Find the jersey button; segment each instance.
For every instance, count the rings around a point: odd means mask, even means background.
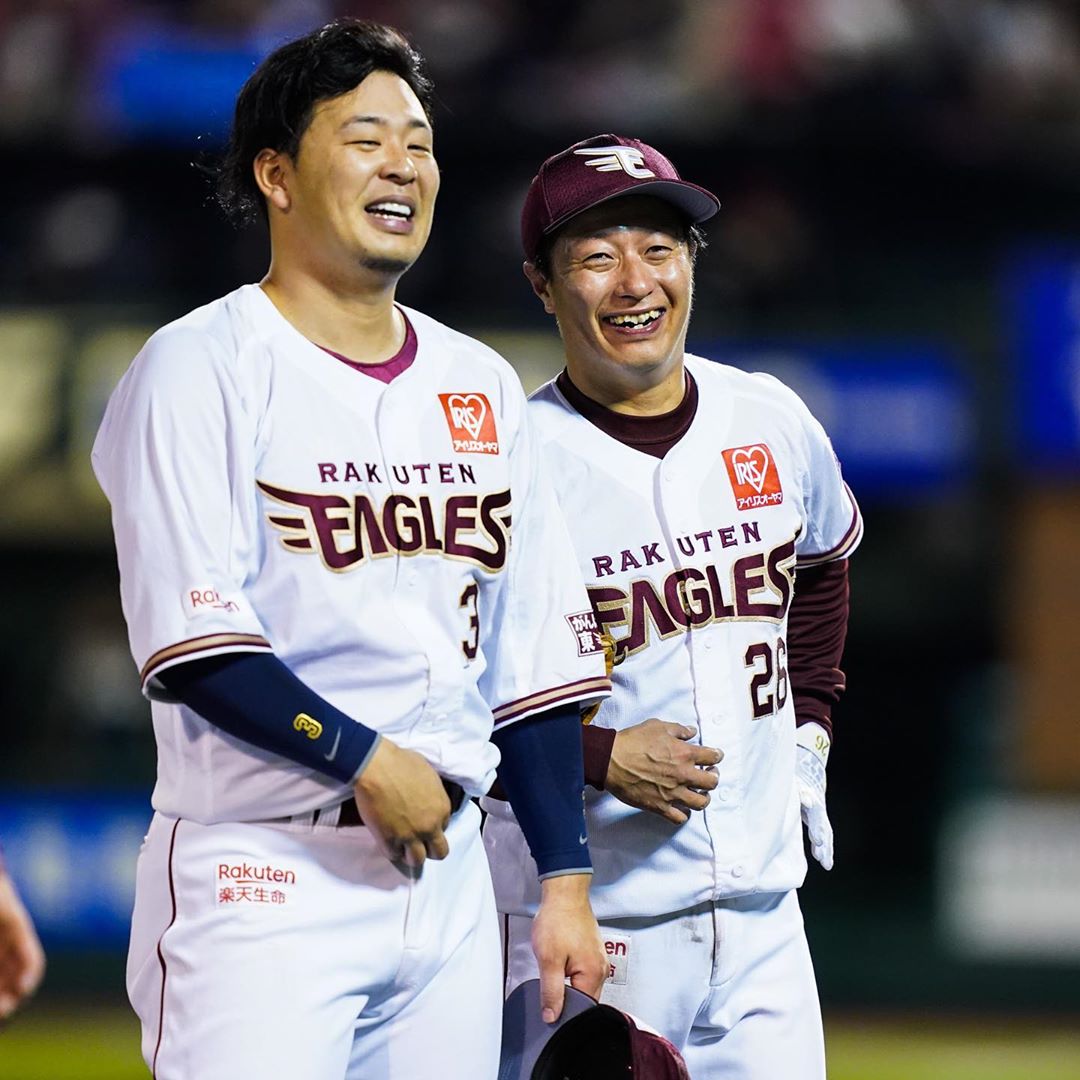
[[[743,865],[739,864],[732,868],[731,873],[734,878],[741,878],[744,873],[744,869]]]
[[[721,788],[718,793],[718,797],[721,802],[725,802],[729,801],[730,797],[730,789],[726,788]]]

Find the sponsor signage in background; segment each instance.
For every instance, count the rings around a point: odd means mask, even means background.
[[[812,344],[716,343],[698,342],[690,344],[690,352],[747,370],[771,373],[796,391],[827,430],[848,480],[861,498],[876,495],[899,496],[924,493],[968,478],[975,456],[972,390],[946,351],[932,346],[891,345],[879,343]]]
[[[152,813],[147,792],[128,795],[96,794],[48,794],[6,795],[0,798],[0,832],[7,864],[47,948],[119,949],[126,948],[133,900],[136,858]]]
[[[1014,257],[1004,273],[1004,293],[1013,368],[1019,449],[1027,461],[1046,467],[1075,468],[1080,465],[1080,251],[1028,251]]]
[[[1078,965],[1080,954],[1080,800],[1064,796],[1011,795],[990,795],[958,806],[945,818],[940,835],[938,919],[940,932],[949,949],[964,959],[1041,962],[1058,965]]]

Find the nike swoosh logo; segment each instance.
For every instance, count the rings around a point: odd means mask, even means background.
[[[579,836],[579,844],[584,845],[587,843],[587,837],[584,833]]]
[[[324,759],[329,762],[334,761],[339,746],[341,730],[339,726],[332,749],[328,754],[324,755]]]

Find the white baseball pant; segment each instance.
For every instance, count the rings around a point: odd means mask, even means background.
[[[299,824],[202,824],[155,815],[139,858],[128,970],[128,994],[141,1020],[143,1055],[156,1080],[227,1080],[255,1076],[268,1080],[428,1080],[432,1077],[491,1080],[497,1075],[501,1010],[498,925],[476,806],[467,801],[446,829],[451,853],[445,861],[427,861],[420,876],[412,881],[386,859],[365,827]]]
[[[720,901],[660,917],[605,920],[599,924],[609,959],[609,976],[602,989],[601,1000],[646,1022],[670,1040],[683,1054],[692,1080],[824,1080],[826,1074],[823,1032],[817,989],[796,891],[749,896]],[[530,942],[531,918],[510,915],[503,920],[507,994],[522,981],[538,976]]]

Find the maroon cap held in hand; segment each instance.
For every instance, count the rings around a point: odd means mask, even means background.
[[[622,195],[637,194],[657,197],[677,207],[695,224],[713,216],[720,208],[719,200],[710,191],[681,179],[673,164],[654,148],[639,140],[611,134],[602,134],[579,142],[547,159],[531,182],[522,211],[521,224],[522,240],[526,259],[535,260],[543,238],[583,211]]]
[[[567,986],[563,1013],[553,1025],[541,1021],[540,982],[537,978],[520,984],[504,1002],[502,1043],[498,1080],[691,1080],[684,1059],[673,1044],[639,1020]]]

